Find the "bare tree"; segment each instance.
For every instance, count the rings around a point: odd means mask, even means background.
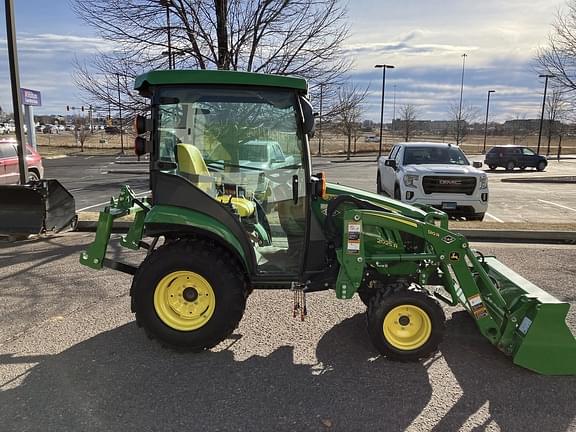
[[[477,119],[479,115],[479,111],[478,108],[471,105],[462,105],[461,110],[458,102],[454,102],[449,105],[448,111],[449,117],[453,124],[449,132],[459,146],[465,139],[468,134],[469,125]]]
[[[565,9],[559,10],[552,26],[552,30],[548,37],[547,45],[539,49],[536,56],[539,71],[553,75],[555,84],[572,94],[576,94],[576,34],[574,30],[576,27],[576,0],[568,0]]]
[[[336,105],[331,111],[331,115],[334,119],[337,125],[337,129],[347,137],[347,160],[351,159],[350,158],[352,141],[354,136],[356,141],[359,135],[358,132],[361,126],[362,105],[367,95],[368,88],[361,90],[354,83],[340,88],[338,92]]]
[[[405,104],[400,107],[400,130],[402,134],[403,139],[407,142],[415,135],[416,129],[416,121],[418,114],[417,110],[415,106],[411,104]]]
[[[214,68],[302,76],[314,82],[331,82],[349,68],[350,63],[341,53],[341,46],[348,33],[345,8],[336,0],[128,0],[119,1],[98,0],[71,0],[76,14],[98,31],[101,37],[114,44],[115,50],[98,54],[90,66],[77,62],[75,84],[86,93],[93,105],[105,102],[118,103],[113,92],[116,75],[122,76],[121,85],[126,106],[139,102],[126,83],[132,83],[135,76],[147,70],[164,68],[171,63],[167,57],[169,33],[173,63],[179,68],[206,69]],[[167,26],[167,10],[170,18],[170,27]]]

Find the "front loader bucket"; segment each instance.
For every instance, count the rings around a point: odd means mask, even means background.
[[[566,318],[570,305],[566,302],[562,302],[540,288],[523,278],[493,257],[486,257],[483,266],[506,302],[509,312],[507,319],[509,323],[510,335],[504,335],[500,348],[506,351],[512,355],[514,363],[544,375],[576,375],[576,340],[566,323]]]
[[[0,185],[0,234],[7,235],[38,234],[50,231],[57,232],[74,225],[76,218],[74,197],[56,180],[40,180],[21,185]]]

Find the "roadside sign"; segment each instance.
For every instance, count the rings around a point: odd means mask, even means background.
[[[23,88],[21,88],[21,93],[22,101],[23,105],[32,106],[41,106],[41,95],[40,91]]]

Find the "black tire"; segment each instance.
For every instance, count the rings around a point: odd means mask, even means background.
[[[372,298],[376,293],[377,292],[375,289],[371,289],[366,287],[363,287],[357,291],[359,297],[364,304],[364,305],[368,306]]]
[[[378,170],[377,177],[377,182],[376,186],[377,194],[382,194],[381,180],[381,176],[379,171]]]
[[[543,171],[547,166],[547,162],[543,161],[539,161],[536,167],[537,171]]]
[[[497,165],[489,165],[489,169],[491,170],[495,170],[497,169]]]
[[[38,172],[36,170],[32,169],[31,168],[28,172],[28,181],[36,181],[40,180],[40,176]]]
[[[368,331],[373,344],[380,353],[390,359],[404,361],[416,361],[429,356],[436,352],[445,332],[445,318],[444,313],[438,301],[423,291],[410,290],[403,288],[389,295],[386,291],[380,291],[372,297],[367,310]],[[384,320],[390,313],[394,314],[401,313],[403,306],[407,306],[414,311],[416,307],[418,311],[428,317],[429,333],[426,337],[426,330],[422,329],[424,339],[414,348],[402,348],[394,345],[394,341],[387,338],[384,329]],[[408,321],[404,326],[410,326],[409,311],[399,317]],[[404,327],[398,321],[394,321],[394,325]],[[414,324],[418,322],[417,317],[412,317]],[[389,319],[394,319],[391,314]]]
[[[505,167],[506,171],[512,171],[515,167],[515,162],[513,161],[508,161]]]
[[[165,245],[157,249],[148,256],[140,266],[134,278],[131,290],[133,313],[135,311],[137,324],[144,328],[149,338],[159,340],[164,346],[178,350],[198,352],[215,346],[231,334],[238,325],[244,313],[247,294],[245,280],[235,258],[226,250],[209,242],[185,240],[180,240]],[[207,309],[198,315],[207,321],[198,328],[189,330],[176,329],[160,317],[155,305],[155,292],[166,278],[178,271],[191,272],[205,279],[213,291],[214,302],[213,311],[208,318],[202,317]],[[188,287],[184,288],[178,300],[185,307],[191,307],[201,300],[195,285],[191,283],[196,296],[194,300],[185,298]],[[164,304],[173,314],[174,309],[167,303],[171,301],[166,294]],[[176,313],[182,316],[182,311]]]
[[[520,171],[521,170],[525,170],[526,168],[526,166],[519,166]]]
[[[484,217],[485,217],[485,213],[473,213],[466,216],[466,219],[469,221],[483,221]]]
[[[401,193],[399,185],[395,185],[394,192],[394,199],[401,201]]]

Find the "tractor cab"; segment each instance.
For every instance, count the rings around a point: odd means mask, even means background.
[[[214,71],[157,71],[141,76],[135,87],[151,101],[151,121],[140,121],[147,139],[140,148],[150,150],[150,169],[153,204],[174,206],[213,217],[229,226],[241,240],[242,253],[252,265],[255,274],[296,281],[306,268],[306,236],[310,209],[306,185],[310,180],[309,160],[306,125],[313,125],[312,110],[306,98],[306,81],[296,78],[259,75],[247,73]],[[165,223],[156,227],[152,224],[147,228],[152,232],[170,230]],[[183,227],[174,225],[174,230],[181,234]],[[147,131],[146,124],[154,126]]]

